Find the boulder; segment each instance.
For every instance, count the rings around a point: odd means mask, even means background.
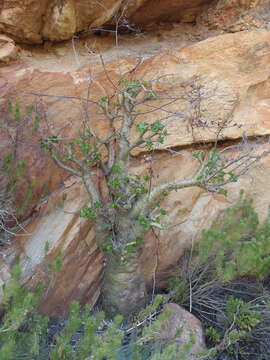
[[[6,64],[15,59],[17,55],[18,51],[18,49],[16,46],[14,41],[10,38],[4,35],[1,35],[0,33],[0,64],[2,63]],[[1,87],[1,82],[0,85]]]
[[[150,24],[154,22],[186,22],[191,23],[197,21],[198,16],[202,17],[200,22],[212,28],[232,28],[231,23],[237,21],[242,12],[248,13],[254,9],[260,9],[266,6],[268,0],[221,0],[217,1],[211,0],[129,0],[104,0],[96,1],[74,0],[1,0],[0,30],[12,36],[18,41],[32,43],[40,43],[45,40],[58,41],[69,39],[76,33],[99,27],[104,25],[117,23],[120,27],[129,29],[131,24],[143,25]],[[251,22],[249,26],[257,26]],[[244,21],[242,25],[246,26]]]
[[[200,352],[206,349],[203,332],[202,326],[200,321],[196,317],[186,310],[178,305],[174,303],[169,303],[165,305],[164,310],[169,310],[170,314],[168,318],[162,326],[158,335],[158,340],[166,344],[177,344],[180,352],[184,350],[184,346],[187,344],[192,344],[189,349],[185,356],[188,356],[188,360],[193,360],[198,359]]]
[[[82,30],[86,30],[90,27],[96,27],[102,25],[110,20],[124,0],[107,0],[86,2],[85,0],[4,0],[2,6],[0,17],[0,30],[15,37],[19,41],[31,43],[39,43],[46,39],[58,41],[68,39],[72,37],[74,33]]]
[[[51,1],[51,0],[5,0],[1,2],[0,21],[0,31],[5,33],[11,35],[18,40],[35,43],[40,43],[42,40],[42,35],[41,35],[43,24],[43,18]]]
[[[29,43],[40,43],[45,40],[58,41],[69,39],[76,33],[99,27],[108,24],[113,24],[117,22],[118,26],[129,28],[131,24],[144,25],[156,22],[196,22],[200,16],[199,22],[211,28],[217,28],[232,31],[247,29],[247,21],[250,27],[262,26],[264,22],[260,17],[253,16],[254,11],[267,10],[269,5],[268,0],[188,0],[112,0],[88,1],[82,0],[3,0],[0,4],[0,31],[13,36],[17,41]],[[236,25],[239,20],[241,24]],[[244,16],[245,20],[241,20]]]
[[[182,0],[136,0],[129,2],[126,6],[126,16],[130,21],[134,23],[144,25],[153,22],[175,22],[179,21],[186,22],[194,22],[198,14],[204,11],[214,0],[192,0],[188,1]]]
[[[65,1],[61,0],[60,2],[51,1],[49,6],[45,14],[45,21],[41,33],[42,38],[45,39],[55,41],[63,40],[71,38],[75,33],[104,25],[107,22],[116,14],[124,0],[113,0],[93,1],[89,2],[82,0],[69,0]]]

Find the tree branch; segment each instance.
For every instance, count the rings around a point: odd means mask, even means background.
[[[51,157],[56,164],[58,166],[74,175],[79,176],[77,177],[81,177],[84,175],[81,172],[65,164],[58,158],[56,154],[51,152]]]
[[[99,192],[94,184],[92,179],[90,173],[86,171],[82,176],[82,179],[88,194],[91,200],[92,204],[96,203],[97,202],[101,202],[101,197],[100,192]]]
[[[150,212],[158,201],[163,197],[165,193],[170,192],[174,190],[176,191],[180,189],[196,186],[202,186],[201,182],[199,181],[199,177],[203,174],[206,166],[206,162],[202,162],[199,169],[193,177],[189,179],[177,180],[161,184],[155,187],[151,190],[149,194],[147,194],[142,198],[138,200],[133,209],[131,215],[136,218],[140,215],[145,215]]]

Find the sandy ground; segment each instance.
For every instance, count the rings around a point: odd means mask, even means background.
[[[38,69],[42,71],[52,71],[59,72],[76,70],[82,66],[99,62],[99,53],[101,53],[106,63],[121,58],[134,58],[139,57],[145,59],[162,51],[168,51],[176,47],[183,47],[199,41],[211,36],[218,35],[217,31],[209,31],[204,28],[190,24],[160,24],[150,26],[143,32],[136,32],[128,34],[117,34],[113,31],[104,31],[99,34],[88,33],[75,37],[71,40],[57,43],[52,43],[46,42],[41,46],[20,45],[20,55],[23,61],[30,66]]]

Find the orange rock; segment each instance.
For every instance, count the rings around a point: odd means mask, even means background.
[[[34,215],[25,226],[28,235],[16,237],[10,248],[3,250],[0,269],[0,281],[5,282],[16,254],[21,254],[24,282],[31,287],[46,277],[47,265],[61,249],[63,260],[63,268],[54,282],[48,285],[44,294],[43,312],[55,314],[61,310],[65,311],[67,302],[74,298],[84,303],[97,300],[103,268],[103,259],[95,243],[91,223],[78,217],[78,211],[87,199],[82,185],[73,179],[61,186],[69,175],[56,167],[38,147],[38,140],[33,138],[33,147],[19,142],[18,158],[30,165],[25,182],[18,189],[18,199],[23,196],[27,183],[35,181],[36,185],[32,190],[32,198],[25,211]],[[240,141],[244,131],[251,137],[269,135],[270,97],[269,67],[270,31],[259,30],[218,36],[166,54],[162,53],[143,62],[135,71],[136,78],[145,80],[171,73],[169,82],[160,82],[157,91],[180,82],[187,82],[196,77],[205,92],[201,112],[208,121],[224,121],[229,118],[231,126],[226,126],[222,132],[222,140]],[[200,231],[211,224],[212,220],[236,199],[242,187],[254,198],[254,204],[262,218],[266,214],[270,200],[268,171],[270,160],[269,154],[237,183],[229,185],[229,197],[207,193],[198,188],[186,189],[169,195],[162,205],[169,213],[163,218],[168,227],[157,232],[155,237],[151,231],[146,237],[141,263],[149,288],[163,286],[167,274],[189,246],[200,238]],[[81,104],[75,97],[86,97],[90,69],[83,68],[75,72],[53,72],[37,70],[21,62],[0,68],[0,96],[4,99],[12,95],[23,107],[35,101],[41,101],[56,129],[71,137],[77,132],[81,124]],[[175,117],[168,124],[169,135],[163,147],[151,154],[139,153],[132,159],[131,170],[139,175],[151,167],[153,172],[153,185],[172,179],[191,177],[198,165],[191,155],[196,143],[214,142],[217,134],[202,126],[193,128],[188,119]],[[96,99],[114,92],[102,66],[92,66],[93,80],[91,95]],[[122,75],[119,74],[119,62],[107,64],[107,72],[116,85],[121,76],[135,68],[137,59],[120,60]],[[104,136],[107,128],[104,120],[93,111],[92,123],[99,135]],[[177,105],[172,103],[167,110],[182,112],[190,110],[185,102],[179,101]],[[62,192],[68,196],[64,206],[60,209]],[[259,150],[269,151],[269,145],[257,145]],[[49,252],[45,257],[44,246],[49,241]],[[50,95],[39,98],[30,93]],[[155,117],[149,114],[147,118],[151,122]],[[3,149],[8,150],[6,138]],[[39,202],[42,195],[45,203]],[[1,143],[4,139],[0,133]]]
[[[184,349],[185,344],[192,343],[193,344],[187,354],[185,354],[189,360],[197,360],[200,352],[206,349],[204,338],[202,325],[200,321],[193,315],[183,308],[178,305],[174,303],[169,303],[165,305],[164,310],[170,310],[170,316],[161,327],[159,334],[157,335],[157,339],[163,343],[168,344],[177,344],[177,345],[181,353]],[[191,339],[191,333],[194,336]]]
[[[209,8],[198,16],[197,22],[206,26],[210,29],[220,29],[230,32],[236,32],[258,27],[266,27],[269,20],[269,0],[225,0],[213,3]]]
[[[144,24],[161,21],[170,22],[178,21],[191,22],[195,21],[197,15],[202,12],[205,8],[211,4],[212,0],[192,0],[188,1],[182,0],[135,0],[136,1],[131,1],[131,3],[127,5],[127,10],[126,15],[128,19],[132,22],[139,24]]]
[[[14,41],[8,37],[0,34],[0,64],[3,63],[8,63],[12,60],[16,58],[18,52],[18,48],[16,46]],[[1,82],[0,85],[1,87]]]
[[[201,0],[134,0],[130,1],[120,0],[106,0],[98,1],[72,0],[3,0],[0,15],[0,30],[15,37],[19,41],[31,43],[40,43],[44,40],[59,41],[69,39],[76,33],[93,28],[99,27],[109,23],[118,23],[118,26],[129,28],[134,24],[144,25],[154,22],[173,22],[177,21],[188,22],[194,22],[198,15],[202,14],[213,4],[214,18],[211,20],[212,9],[210,16],[204,15],[204,23],[209,22],[209,27],[222,26],[217,23],[219,19],[223,24],[234,18],[240,7],[244,10],[262,6],[259,2],[252,0],[229,0],[225,1]]]

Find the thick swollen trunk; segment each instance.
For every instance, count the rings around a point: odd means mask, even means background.
[[[147,298],[145,282],[140,270],[139,257],[135,255],[129,257],[126,264],[120,264],[114,257],[109,255],[107,260],[104,278],[102,297],[103,307],[108,316],[112,316],[118,314],[122,314],[125,318],[137,312],[145,306]]]

